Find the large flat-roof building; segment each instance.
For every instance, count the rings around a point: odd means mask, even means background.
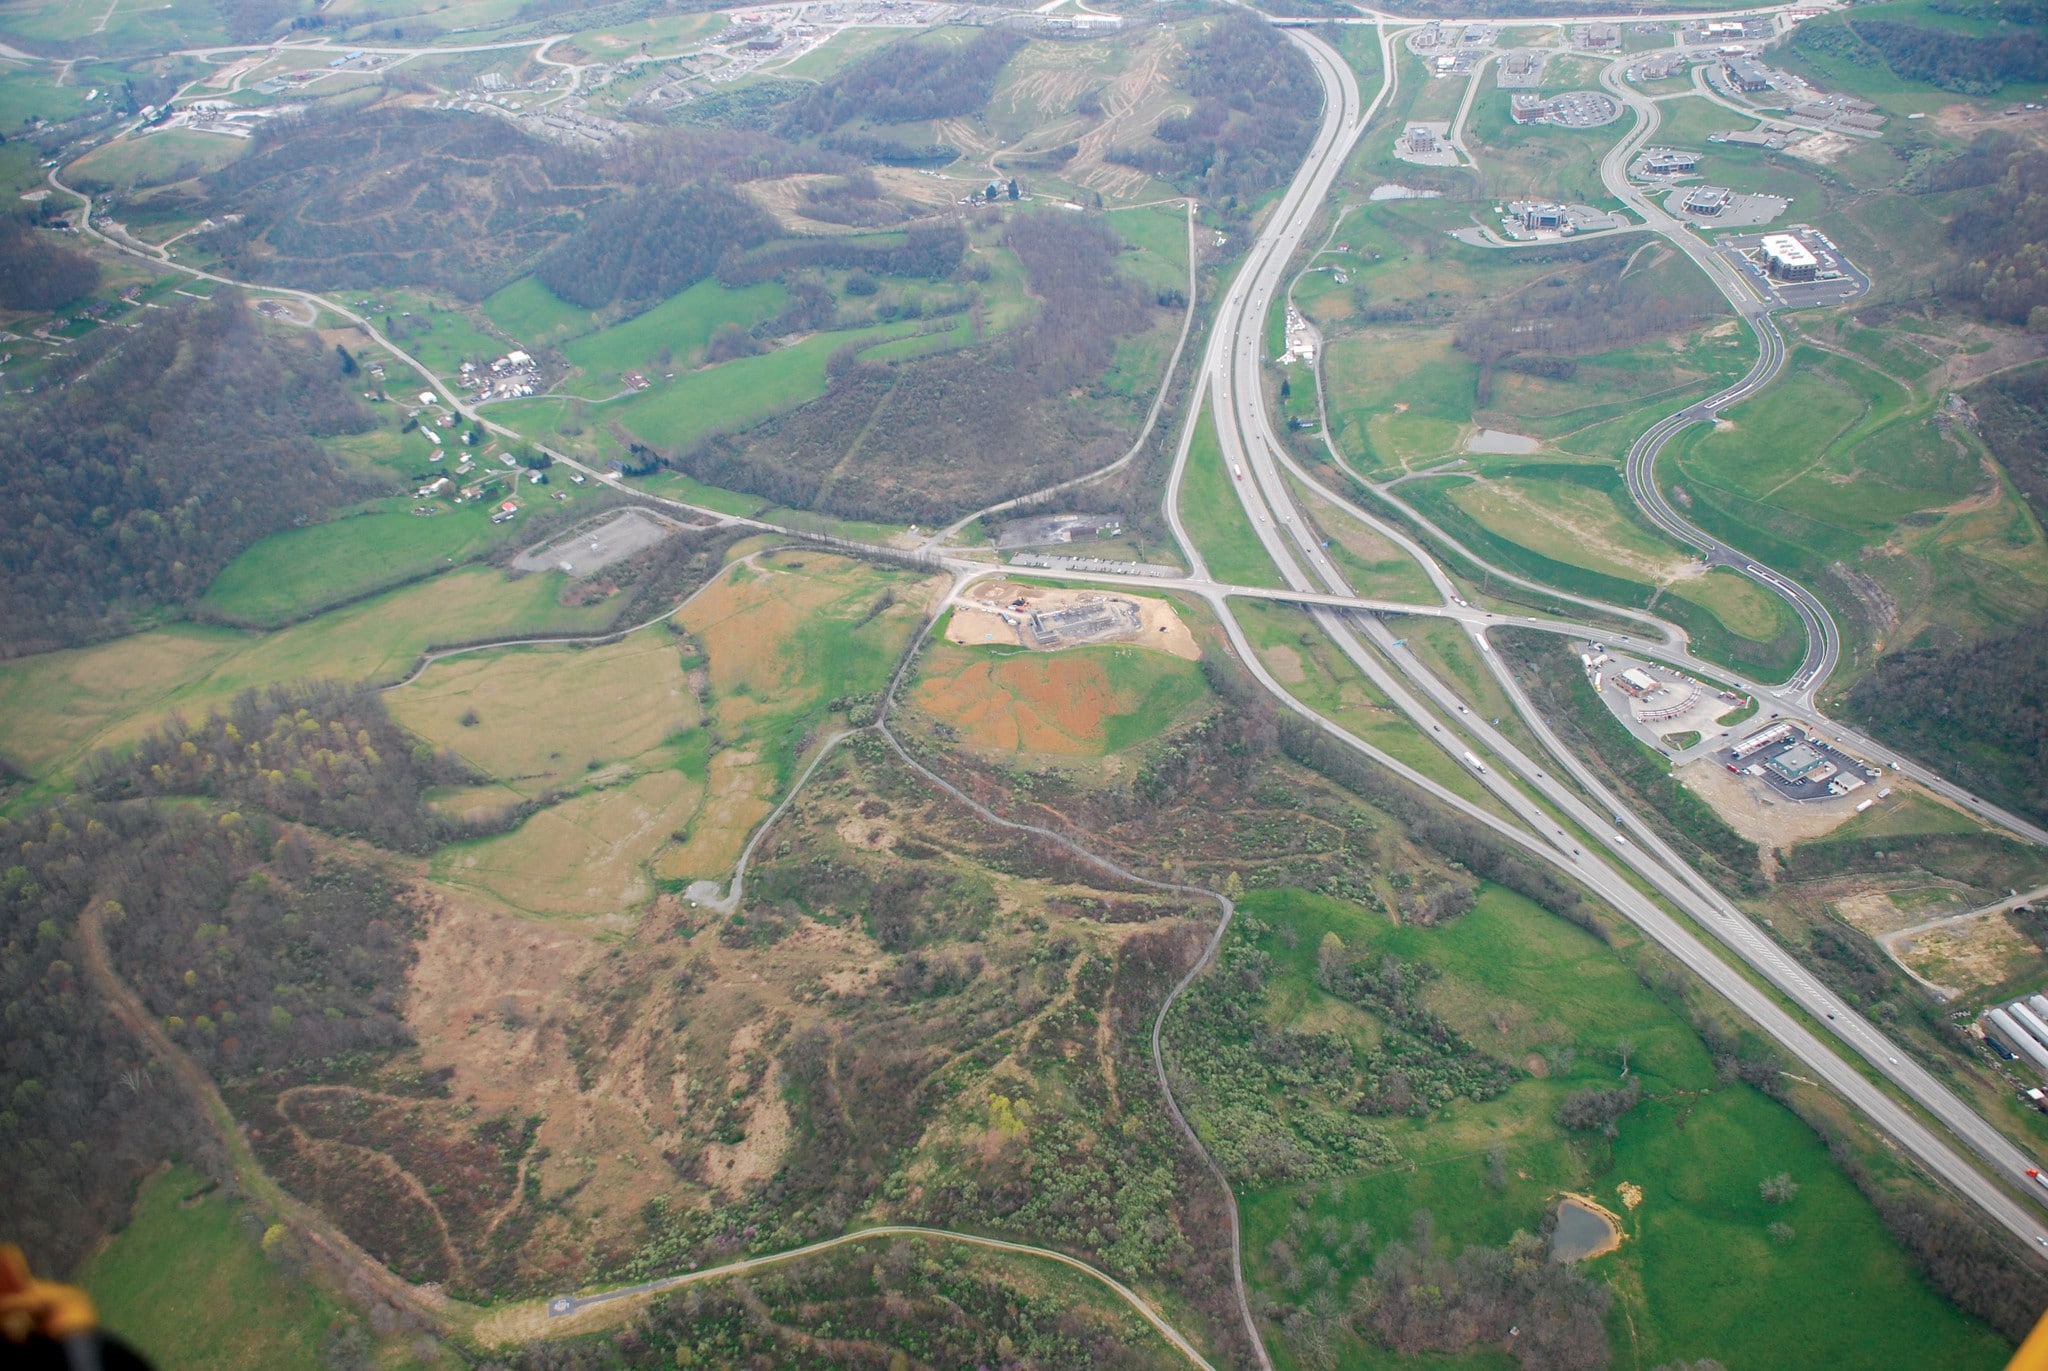
[[[1760,244],[1768,273],[1779,280],[1794,281],[1810,281],[1816,278],[1819,263],[1813,253],[1796,237],[1790,234],[1770,234],[1763,237]]]

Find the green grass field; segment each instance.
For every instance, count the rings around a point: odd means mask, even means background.
[[[130,1224],[89,1261],[77,1280],[94,1298],[106,1327],[145,1354],[162,1371],[263,1371],[267,1368],[320,1368],[323,1337],[343,1314],[324,1294],[290,1277],[264,1254],[257,1233],[241,1221],[242,1208],[190,1168],[178,1165],[145,1183]]]
[[[826,364],[833,352],[849,344],[861,349],[919,333],[916,325],[893,325],[850,331],[818,334],[776,351],[681,375],[676,380],[605,411],[605,418],[617,418],[635,435],[666,452],[681,451],[706,434],[718,429],[737,430],[823,395],[826,388]]]
[[[375,587],[405,581],[456,565],[514,536],[517,524],[492,526],[484,505],[458,506],[403,498],[385,501],[328,522],[280,532],[252,546],[228,564],[200,600],[206,608],[235,620],[269,625],[313,611]],[[423,505],[439,511],[430,517],[411,514],[412,508]]]
[[[632,319],[604,327],[565,344],[562,351],[581,372],[565,386],[569,393],[590,398],[607,398],[624,390],[623,371],[638,370],[654,385],[662,385],[664,373],[677,373],[678,377],[700,365],[706,344],[720,326],[731,322],[746,328],[781,311],[787,295],[780,283],[768,282],[732,291],[707,278]],[[660,360],[665,349],[670,360],[665,364]]]
[[[1212,416],[1205,407],[1193,438],[1180,492],[1180,513],[1185,526],[1215,579],[1234,584],[1276,587],[1283,585],[1278,572],[1261,545],[1225,467]]]
[[[1684,1019],[1642,985],[1621,955],[1513,894],[1489,887],[1473,911],[1435,930],[1394,926],[1353,906],[1292,890],[1248,893],[1243,909],[1271,927],[1257,943],[1272,958],[1269,1003],[1274,1024],[1329,1023],[1335,1003],[1313,984],[1319,941],[1334,931],[1354,956],[1392,954],[1442,970],[1425,999],[1476,1047],[1515,1064],[1536,1056],[1545,1077],[1525,1071],[1505,1095],[1481,1105],[1462,1099],[1428,1118],[1384,1121],[1410,1163],[1353,1175],[1332,1186],[1281,1186],[1242,1193],[1249,1274],[1277,1299],[1299,1301],[1304,1292],[1280,1285],[1267,1245],[1284,1237],[1305,1263],[1313,1254],[1332,1262],[1338,1296],[1370,1269],[1370,1251],[1390,1238],[1408,1238],[1414,1212],[1429,1209],[1441,1251],[1505,1241],[1516,1229],[1535,1232],[1553,1196],[1565,1189],[1591,1194],[1628,1221],[1623,1247],[1587,1266],[1616,1296],[1609,1332],[1621,1365],[1651,1366],[1709,1356],[1734,1369],[1881,1366],[1996,1369],[2010,1352],[2001,1339],[1948,1305],[1930,1288],[1801,1119],[1746,1085],[1720,1083],[1704,1046]],[[1618,1138],[1566,1133],[1552,1119],[1558,1100],[1572,1087],[1615,1084],[1622,1037],[1648,1098],[1620,1121]],[[1318,1233],[1326,1216],[1344,1233],[1359,1220],[1376,1235],[1347,1262]],[[1782,1208],[1762,1202],[1758,1182],[1783,1171],[1796,1179],[1798,1195]],[[1349,1343],[1344,1365],[1395,1365],[1377,1349]],[[1500,1189],[1488,1184],[1486,1153],[1498,1144],[1505,1161]],[[1626,1181],[1643,1189],[1641,1207],[1627,1212],[1616,1188]],[[1779,1219],[1795,1231],[1779,1244],[1765,1230]],[[1289,1218],[1305,1202],[1307,1229],[1290,1231]],[[1491,1356],[1462,1364],[1494,1366]]]
[[[441,378],[455,378],[464,360],[482,365],[506,352],[511,344],[482,330],[471,317],[469,307],[455,305],[412,291],[394,291],[382,294],[383,313],[367,316],[397,345]],[[401,375],[401,370],[393,370],[394,379]]]
[[[602,317],[598,312],[585,310],[561,300],[534,276],[529,275],[518,279],[483,300],[481,306],[486,316],[509,336],[531,346],[557,346],[588,333],[600,325]]]

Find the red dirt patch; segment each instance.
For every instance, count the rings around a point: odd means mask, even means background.
[[[1105,743],[1103,724],[1106,717],[1129,712],[1141,702],[1133,695],[1113,689],[1099,661],[1091,657],[1063,656],[1023,656],[970,662],[948,678],[928,678],[918,687],[917,703],[923,709],[960,730],[965,741],[990,748],[1099,756]]]

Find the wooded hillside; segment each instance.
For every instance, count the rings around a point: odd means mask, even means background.
[[[221,1177],[225,1162],[178,1085],[131,1027],[120,1021],[94,974],[82,919],[91,909],[115,967],[176,1043],[218,1071],[397,1046],[406,1036],[395,1007],[410,954],[413,918],[388,875],[359,858],[316,858],[307,842],[255,816],[233,820],[196,810],[68,803],[0,821],[0,844],[9,854],[0,875],[0,995],[6,1026],[0,1037],[0,1228],[24,1246],[38,1271],[67,1274],[100,1237],[121,1223],[139,1177],[173,1152]]]
[[[750,201],[719,181],[705,181],[670,189],[651,188],[597,209],[581,228],[544,254],[535,270],[541,281],[560,298],[593,310],[617,302],[631,309],[655,303],[709,275],[725,254],[757,246],[774,234],[774,223]]]
[[[1322,106],[1321,90],[1308,63],[1281,32],[1246,10],[1233,9],[1190,45],[1184,83],[1197,102],[1190,114],[1169,114],[1156,126],[1154,143],[1109,153],[1110,159],[1165,176],[1182,189],[1215,200],[1249,198],[1283,182],[1302,161]]]
[[[1965,258],[1962,266],[1942,285],[1942,295],[2008,323],[2029,324],[2035,311],[2048,307],[2048,152],[2029,148],[2009,155],[2004,172],[1981,203],[1967,208],[1950,222],[1950,240]]]
[[[1117,406],[1089,393],[1109,365],[1118,339],[1151,326],[1158,311],[1152,294],[1118,272],[1119,239],[1097,220],[1033,211],[1012,218],[1003,240],[1022,260],[1031,293],[1042,301],[1038,318],[982,348],[877,367],[842,358],[827,396],[743,436],[715,436],[676,458],[675,465],[708,482],[760,492],[780,502],[858,518],[937,520],[1106,463],[1136,434],[1104,421]],[[1125,409],[1150,400],[1143,391]]]
[[[58,308],[91,292],[100,278],[97,260],[62,243],[54,232],[36,229],[16,216],[0,217],[0,308],[20,310],[46,310]]]
[[[360,494],[313,438],[367,428],[370,418],[342,385],[338,361],[308,341],[264,332],[237,292],[222,290],[211,300],[148,313],[138,329],[100,329],[78,347],[71,381],[0,411],[0,507],[8,510],[0,535],[0,658],[117,636],[151,614],[198,596],[222,566],[247,545]]]
[[[795,103],[784,121],[784,131],[795,136],[822,134],[855,120],[886,125],[972,114],[986,104],[1002,67],[1026,39],[1010,30],[984,28],[964,43],[912,39],[893,43],[863,57]]]

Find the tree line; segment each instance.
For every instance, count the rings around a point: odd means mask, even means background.
[[[510,827],[528,812],[521,806],[479,823],[451,818],[431,808],[425,792],[435,786],[472,784],[485,779],[453,755],[409,735],[390,718],[379,693],[371,688],[320,681],[241,692],[225,712],[216,710],[196,725],[174,717],[127,752],[95,752],[79,769],[80,790],[102,801],[155,796],[197,796],[257,807],[286,818],[398,851],[423,854],[449,841]]]
[[[314,440],[368,428],[371,417],[344,387],[335,355],[304,341],[264,332],[238,292],[223,289],[211,299],[148,312],[139,327],[98,329],[81,343],[69,365],[73,379],[0,411],[0,446],[10,454],[0,473],[0,590],[0,657],[32,653],[115,636],[198,596],[230,558],[260,539],[367,493]]]

